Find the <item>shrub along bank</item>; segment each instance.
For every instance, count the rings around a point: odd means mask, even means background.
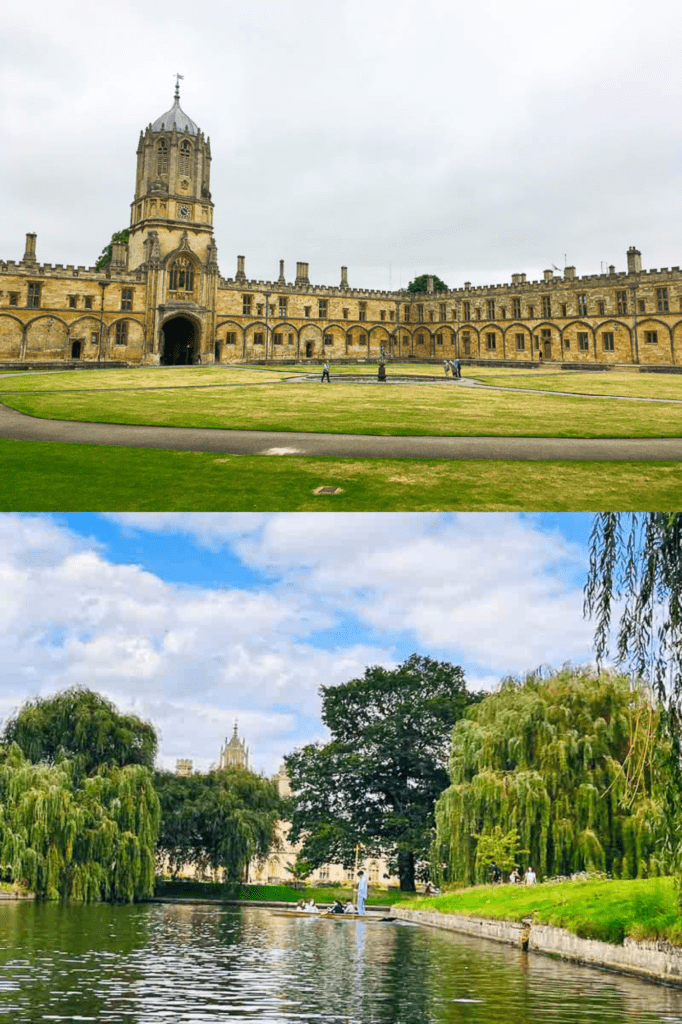
[[[217,899],[247,901],[297,902],[301,898],[308,899],[312,898],[318,903],[323,904],[332,902],[338,898],[343,900],[352,899],[353,895],[351,888],[333,887],[305,887],[297,888],[285,885],[248,885],[157,879],[155,889],[155,896],[194,899]],[[405,897],[399,892],[370,892],[367,905],[388,905],[403,901]]]
[[[621,945],[626,937],[638,940],[664,939],[675,945],[682,945],[682,919],[676,907],[677,893],[673,877],[614,881],[593,879],[540,884],[535,886],[490,885],[474,887],[439,897],[414,900],[400,904],[407,909],[520,922],[527,917],[535,922],[560,927],[580,937]]]

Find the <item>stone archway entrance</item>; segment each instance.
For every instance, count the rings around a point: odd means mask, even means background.
[[[188,318],[180,315],[166,321],[162,328],[162,348],[160,358],[161,365],[191,365],[197,361],[199,335],[199,331],[195,324]]]
[[[310,358],[313,356],[314,348],[314,343],[310,341],[306,341],[306,358]]]
[[[81,358],[81,340],[76,340],[72,342],[71,351],[71,358],[75,360]]]

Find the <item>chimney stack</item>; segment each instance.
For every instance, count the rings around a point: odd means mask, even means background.
[[[564,268],[564,278],[570,280],[575,279],[576,275],[576,270],[575,266],[568,266]]]
[[[631,245],[627,252],[627,270],[628,274],[632,274],[641,272],[641,252]]]
[[[284,260],[280,259],[279,263],[280,265],[280,269],[279,273],[278,284],[284,285],[286,284],[284,274]]]
[[[296,286],[309,286],[310,284],[308,274],[308,263],[304,262],[297,262],[297,273],[295,283]]]
[[[26,241],[25,252],[23,258],[23,262],[28,263],[36,263],[36,247],[37,233],[26,233]]]
[[[347,267],[342,265],[341,270],[341,282],[340,286],[342,289],[346,289],[349,287],[347,277]]]
[[[246,282],[245,268],[244,270],[245,260],[244,256],[237,256],[238,264],[236,276],[236,280],[242,282]]]
[[[546,269],[548,270],[544,270],[543,274],[544,278],[545,281],[549,281],[553,279],[553,270],[551,269]]]
[[[434,294],[434,279],[433,275],[427,275],[427,294]]]

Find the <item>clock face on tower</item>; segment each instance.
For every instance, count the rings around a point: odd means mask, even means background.
[[[179,205],[177,209],[178,217],[182,219],[189,219],[191,211],[190,207],[186,205]]]

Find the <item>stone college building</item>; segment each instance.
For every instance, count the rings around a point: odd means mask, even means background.
[[[455,358],[539,365],[544,360],[571,366],[621,365],[672,366],[682,365],[682,275],[679,268],[642,271],[640,253],[634,246],[627,251],[627,269],[579,278],[573,266],[559,276],[546,269],[542,281],[527,281],[524,273],[513,274],[511,284],[434,291],[432,277],[424,294],[350,288],[344,266],[338,287],[310,285],[307,262],[297,263],[295,280],[287,282],[282,260],[277,280],[266,282],[247,279],[244,256],[238,256],[235,277],[221,277],[213,233],[213,205],[210,188],[210,141],[181,108],[177,85],[174,104],[140,135],[128,242],[114,242],[109,262],[101,269],[38,263],[36,235],[29,232],[21,261],[0,261],[0,365],[154,365],[231,363],[258,360],[378,359],[383,349],[389,358],[432,360]]]

